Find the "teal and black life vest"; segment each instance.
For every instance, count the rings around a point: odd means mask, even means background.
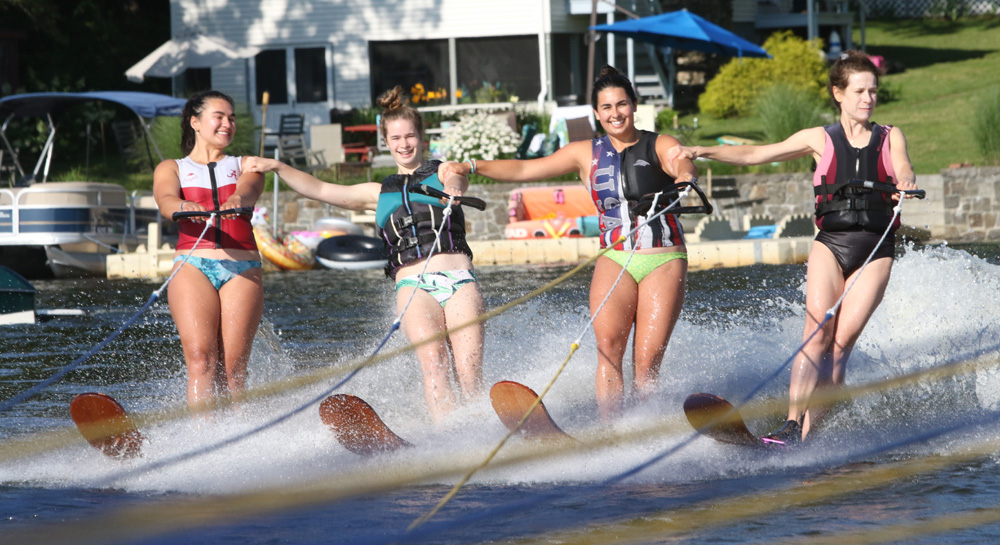
[[[462,253],[472,258],[473,254],[466,241],[465,221],[462,207],[456,206],[448,217],[443,215],[444,207],[437,198],[414,192],[413,188],[421,184],[440,190],[444,189],[436,174],[441,161],[433,160],[424,163],[411,174],[395,174],[387,177],[383,180],[376,210],[376,220],[379,230],[379,235],[387,245],[389,257],[385,272],[392,279],[400,267],[413,261],[427,257],[433,250],[433,254],[450,253]],[[438,244],[435,249],[436,232],[443,223],[444,227]]]
[[[889,146],[889,133],[892,126],[882,126],[872,123],[871,138],[865,148],[854,148],[848,141],[842,125],[838,122],[824,127],[826,134],[825,148],[814,175],[815,214],[817,227],[825,232],[859,230],[882,233],[888,229],[894,214],[894,204],[889,193],[862,187],[849,187],[848,180],[857,179],[894,184],[894,173]],[[898,218],[891,229],[898,229],[900,223]]]

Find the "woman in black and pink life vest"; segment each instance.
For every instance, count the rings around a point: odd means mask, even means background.
[[[180,268],[169,284],[168,303],[180,337],[188,373],[187,400],[191,408],[198,408],[218,395],[238,396],[244,391],[247,365],[253,340],[263,311],[262,268],[249,217],[231,214],[213,219],[213,226],[205,231],[205,217],[179,221],[180,230],[173,268]],[[246,170],[247,157],[228,156],[225,151],[235,136],[236,124],[232,99],[217,91],[204,91],[188,100],[181,117],[183,159],[162,161],[154,172],[154,195],[161,214],[169,219],[177,212],[207,212],[253,206],[264,189],[264,175]]]
[[[893,184],[900,190],[916,190],[915,178],[902,131],[897,127],[876,124],[871,119],[876,104],[878,71],[866,54],[847,50],[829,70],[829,91],[840,112],[839,120],[831,125],[801,130],[782,142],[765,145],[698,147],[675,147],[668,157],[705,158],[740,165],[754,165],[812,156],[818,165],[813,177],[818,233],[808,260],[804,341],[812,334],[849,285],[854,283],[835,316],[808,342],[794,360],[789,391],[790,405],[785,425],[764,439],[782,443],[798,442],[817,426],[824,408],[810,405],[810,397],[817,389],[841,386],[844,382],[847,360],[865,325],[881,301],[889,280],[894,254],[894,232],[899,226],[899,219],[892,223],[894,202],[899,195],[848,187],[847,180],[858,179]],[[861,271],[861,267],[874,250],[873,260]],[[887,230],[891,232],[880,246],[879,241]]]

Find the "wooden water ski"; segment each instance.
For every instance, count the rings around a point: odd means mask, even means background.
[[[369,404],[356,396],[344,394],[336,394],[327,398],[320,404],[319,411],[322,421],[333,430],[338,440],[345,448],[354,453],[365,456],[383,452],[389,452],[413,445],[391,431]]]
[[[490,391],[490,397],[494,409],[500,419],[508,429],[514,429],[521,419],[538,397],[536,393],[526,386],[512,381],[502,381],[495,384]],[[522,425],[518,431],[522,436],[532,438],[554,438],[567,439],[571,437],[560,429],[551,418],[543,404],[539,403]]]
[[[107,456],[119,459],[132,458],[140,455],[144,437],[130,419],[122,406],[110,396],[99,393],[83,393],[74,397],[69,408],[71,417],[81,434],[89,443]]]
[[[688,397],[684,403],[684,411],[691,425],[702,434],[713,439],[721,442],[759,448],[766,448],[765,443],[759,438],[749,431],[741,416],[729,402],[722,398],[711,394],[703,393],[697,393]]]

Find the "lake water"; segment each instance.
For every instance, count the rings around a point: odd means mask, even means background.
[[[144,457],[124,462],[109,460],[81,440],[69,420],[67,404],[77,392],[100,391],[113,395],[135,416],[155,416],[184,405],[185,375],[179,342],[164,299],[152,307],[132,328],[53,387],[0,415],[0,543],[135,543],[154,544],[475,543],[519,540],[552,543],[692,543],[855,542],[860,531],[873,542],[969,544],[1000,541],[1000,458],[995,454],[1000,406],[1000,252],[995,245],[908,248],[897,261],[885,299],[862,336],[849,365],[848,386],[874,383],[971,359],[986,364],[974,371],[861,395],[840,405],[816,440],[794,452],[763,454],[692,437],[680,407],[687,394],[705,390],[737,401],[785,362],[801,341],[805,266],[762,266],[691,273],[684,312],[668,349],[656,396],[630,407],[613,429],[599,424],[594,396],[595,346],[586,325],[589,270],[488,322],[485,381],[517,380],[541,391],[570,352],[570,344],[583,333],[583,344],[544,400],[557,423],[581,441],[573,445],[545,445],[514,438],[430,520],[409,533],[406,528],[430,511],[469,470],[482,462],[506,433],[485,396],[468,403],[441,427],[433,427],[425,410],[416,359],[405,352],[366,368],[337,391],[363,396],[414,448],[366,459],[347,452],[320,422],[315,405],[274,426],[217,450],[207,448],[294,410],[333,385],[344,373],[204,418],[185,417],[145,426]],[[392,288],[379,272],[314,271],[265,275],[267,328],[258,337],[251,363],[253,387],[359,362],[378,345],[393,320]],[[39,309],[80,308],[88,315],[0,329],[0,400],[9,399],[87,352],[135,313],[159,285],[138,281],[64,280],[36,282]],[[569,267],[486,267],[479,272],[489,308],[506,303],[569,271]],[[749,410],[787,394],[788,369],[763,386]],[[746,419],[752,431],[763,433],[780,424],[781,414]],[[385,353],[406,346],[401,331],[391,338]]]

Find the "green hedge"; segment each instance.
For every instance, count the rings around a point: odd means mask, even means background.
[[[734,59],[722,67],[717,75],[707,84],[705,92],[699,97],[698,105],[701,111],[721,118],[749,116],[753,114],[753,103],[763,88],[777,81],[803,89],[820,97],[826,96],[827,70],[820,40],[806,41],[793,35],[791,31],[782,31],[772,35],[762,46],[774,57],[770,59],[750,58]]]

